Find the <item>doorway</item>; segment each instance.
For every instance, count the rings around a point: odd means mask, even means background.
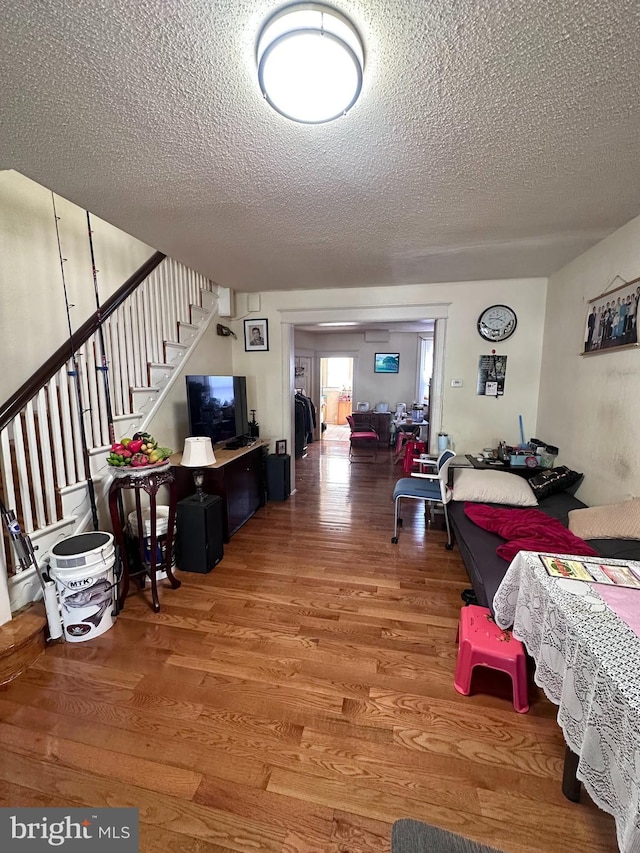
[[[320,362],[320,409],[321,435],[323,439],[338,440],[348,440],[350,431],[346,418],[352,412],[354,359],[350,357],[321,357]]]

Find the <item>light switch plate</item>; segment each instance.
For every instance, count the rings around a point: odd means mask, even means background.
[[[450,385],[451,383],[451,387],[455,388],[459,388],[463,387],[463,380],[461,379],[452,379]]]

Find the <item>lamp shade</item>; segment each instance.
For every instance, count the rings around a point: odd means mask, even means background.
[[[210,437],[189,437],[185,441],[181,465],[186,467],[197,468],[205,467],[214,464],[216,460]]]

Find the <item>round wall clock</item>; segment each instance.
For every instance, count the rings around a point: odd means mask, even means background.
[[[477,327],[479,333],[481,337],[488,341],[495,342],[503,341],[510,337],[515,331],[517,324],[517,318],[515,312],[507,306],[498,304],[489,307],[483,311],[478,320]]]

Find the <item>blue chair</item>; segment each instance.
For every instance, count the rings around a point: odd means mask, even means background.
[[[424,501],[426,510],[427,505],[441,505],[443,508],[448,540],[445,547],[449,550],[453,547],[447,510],[447,504],[451,498],[451,491],[447,483],[449,466],[456,454],[451,450],[447,449],[442,452],[437,459],[432,463],[437,473],[415,473],[411,476],[399,479],[394,489],[394,534],[391,540],[394,545],[398,543],[398,527],[402,525],[402,520],[399,516],[400,501],[405,498]]]

